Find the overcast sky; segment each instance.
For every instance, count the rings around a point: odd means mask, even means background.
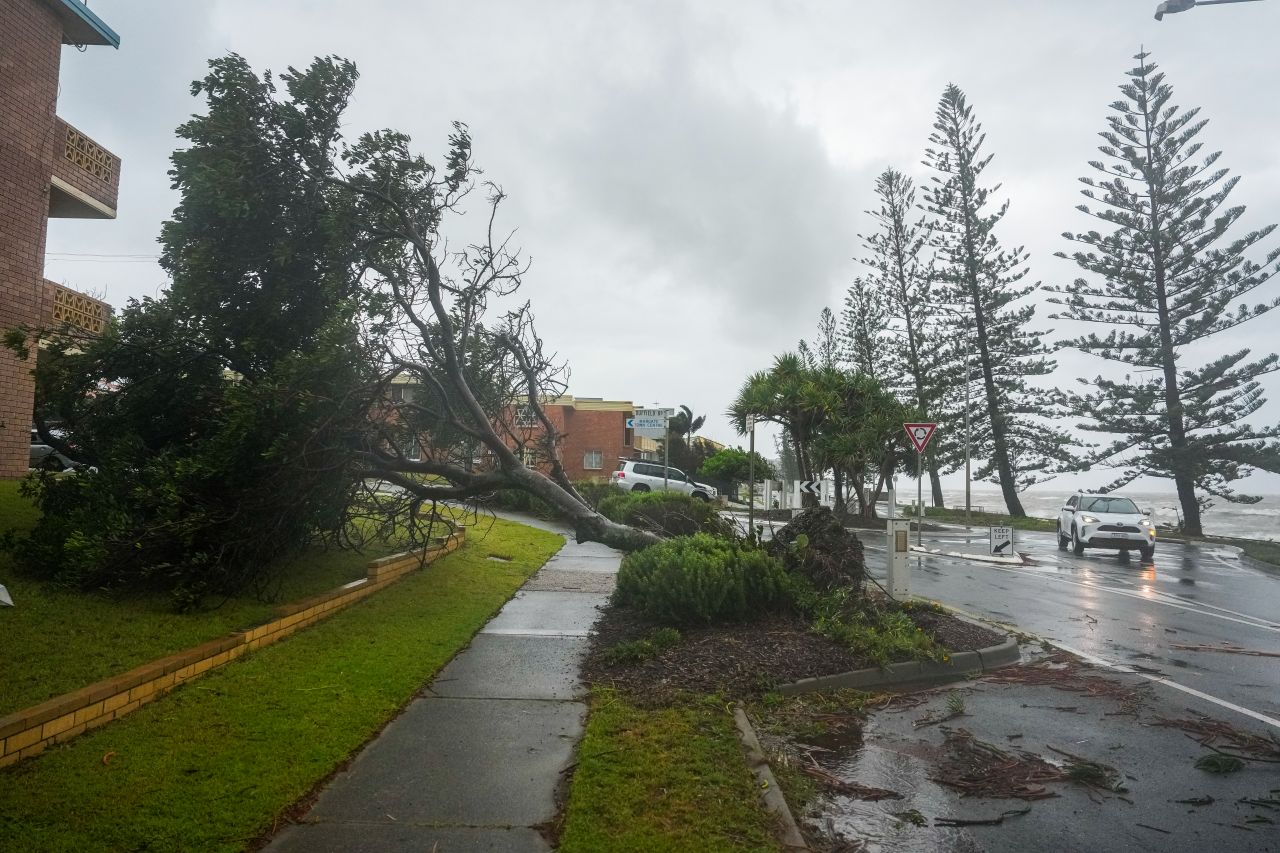
[[[693,408],[709,416],[704,435],[737,443],[723,414],[745,376],[812,333],[823,306],[837,310],[854,275],[876,174],[889,165],[927,181],[920,162],[939,95],[949,81],[962,87],[987,131],[992,177],[1012,203],[999,235],[1030,250],[1032,279],[1061,284],[1077,277],[1075,265],[1051,256],[1066,247],[1060,233],[1090,226],[1073,208],[1118,86],[1144,44],[1175,86],[1174,101],[1211,119],[1201,138],[1241,180],[1232,200],[1248,206],[1245,227],[1280,221],[1280,102],[1275,97],[1280,0],[1201,8],[1154,22],[1155,0],[792,2],[425,2],[421,0],[201,0],[93,0],[92,9],[122,36],[121,48],[64,49],[59,114],[124,159],[117,221],[54,220],[50,225],[46,276],[121,304],[164,287],[155,236],[176,202],[166,174],[176,126],[203,106],[188,91],[210,57],[237,51],[260,70],[306,65],[315,55],[334,54],[356,61],[362,76],[346,119],[349,135],[386,126],[405,130],[427,156],[441,161],[451,120],[470,124],[477,163],[511,196],[501,218],[534,263],[522,294],[533,301],[543,337],[570,362],[573,394]],[[1275,350],[1274,321],[1262,320],[1233,333],[1229,345]],[[1056,382],[1097,373],[1098,363],[1064,351]],[[1271,378],[1263,422],[1280,421],[1280,379]],[[1253,487],[1280,493],[1280,479],[1267,476]],[[1100,474],[1070,483],[1094,485],[1110,478]],[[1074,331],[1058,322],[1056,339]]]

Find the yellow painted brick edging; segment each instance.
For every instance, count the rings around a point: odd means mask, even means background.
[[[369,564],[366,578],[307,599],[276,608],[277,618],[267,623],[155,660],[123,673],[0,718],[0,768],[43,752],[48,746],[62,742],[124,716],[187,681],[234,660],[249,651],[284,638],[295,631],[326,618],[389,585],[411,571],[459,548],[465,541],[466,528],[459,524],[452,535],[435,539],[425,549],[382,557]]]

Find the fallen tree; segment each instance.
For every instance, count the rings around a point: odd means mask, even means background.
[[[382,315],[368,330],[369,350],[377,356],[386,403],[371,416],[369,440],[359,454],[365,479],[394,484],[406,498],[401,507],[415,511],[424,501],[462,501],[506,488],[523,489],[553,506],[572,524],[580,541],[593,540],[631,551],[659,541],[653,533],[613,522],[596,511],[578,493],[566,474],[560,455],[561,433],[543,405],[566,392],[568,372],[536,333],[529,302],[515,305],[486,326],[486,315],[492,304],[512,300],[528,267],[506,237],[496,237],[495,223],[504,195],[497,185],[485,181],[487,227],[479,241],[452,252],[443,233],[444,224],[462,214],[480,173],[474,164],[467,126],[455,122],[443,170],[409,151],[409,137],[391,131],[366,134],[344,154],[350,173],[331,182],[350,196],[350,211],[359,225],[363,280],[371,303],[381,307]]]

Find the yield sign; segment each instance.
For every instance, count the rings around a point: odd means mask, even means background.
[[[919,453],[922,453],[934,434],[937,428],[937,423],[905,423],[903,426],[913,444]]]

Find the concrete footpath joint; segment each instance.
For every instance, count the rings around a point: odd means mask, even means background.
[[[601,544],[570,542],[535,575],[377,738],[330,782],[301,821],[278,834],[269,851],[503,851],[537,853],[551,849],[542,831],[554,821],[562,788],[585,723],[587,708],[580,672],[589,633],[612,590],[621,555]],[[566,533],[563,528],[520,517],[517,521]]]

